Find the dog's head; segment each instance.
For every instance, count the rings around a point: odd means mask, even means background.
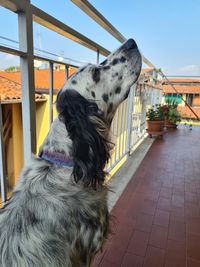
[[[119,48],[113,53],[109,55],[107,59],[99,65],[89,64],[81,68],[67,80],[63,87],[61,91],[61,95],[67,91],[65,90],[71,89],[75,90],[79,93],[86,99],[90,101],[94,101],[98,106],[101,111],[103,111],[105,118],[110,122],[114,115],[115,111],[118,106],[128,95],[130,88],[137,80],[141,70],[141,66],[142,62],[140,53],[134,40],[130,39]]]
[[[85,185],[95,188],[97,184],[102,184],[105,177],[104,167],[109,158],[110,145],[108,138],[109,127],[117,107],[128,95],[130,88],[137,80],[140,73],[142,64],[141,55],[134,40],[130,39],[108,57],[105,61],[98,65],[89,64],[81,68],[67,80],[63,87],[60,91],[57,98],[57,108],[59,115],[59,119],[64,122],[70,138],[72,141],[72,155],[74,162],[73,175],[77,183],[81,179]]]

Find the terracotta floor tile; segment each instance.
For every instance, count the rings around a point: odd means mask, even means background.
[[[170,221],[180,222],[184,223],[185,221],[185,212],[184,208],[176,207],[172,207],[171,211],[170,212]]]
[[[153,246],[158,248],[165,249],[166,247],[167,242],[168,228],[161,227],[156,225],[153,225],[151,234],[150,235],[149,244]]]
[[[149,234],[148,233],[136,230],[135,230],[133,234],[131,239],[138,243],[139,242],[149,243],[148,242],[149,238]]]
[[[101,266],[105,267],[104,266],[102,263],[103,261],[107,261],[113,264],[120,265],[122,262],[125,254],[125,250],[122,246],[121,248],[119,247],[117,248],[113,246],[111,246],[111,248],[107,251],[106,251],[103,259],[101,263],[100,262],[100,266]]]
[[[200,265],[200,261],[197,261],[193,259],[189,258],[187,260],[187,267],[199,267]]]
[[[134,255],[131,253],[127,253],[124,257],[121,267],[142,267],[143,265],[144,258],[140,257],[141,256]]]
[[[158,209],[166,211],[170,211],[171,209],[171,199],[160,197],[158,200],[157,207]]]
[[[180,222],[172,221],[170,221],[169,227],[169,231],[168,238],[173,240],[180,241],[185,241],[185,232],[186,232],[185,228],[185,224]]]
[[[172,251],[178,253],[176,254],[180,254],[183,257],[187,256],[186,255],[186,242],[172,240],[168,239],[167,244],[167,248],[165,248],[169,251]]]
[[[193,218],[199,218],[200,220],[200,206],[196,204],[186,204],[185,207],[185,212],[186,220]]]
[[[200,261],[200,236],[192,234],[189,234],[187,237],[187,255],[189,258],[193,258],[195,260]]]
[[[113,263],[106,260],[104,260],[100,263],[99,267],[121,267],[121,264]]]
[[[195,234],[200,235],[200,218],[190,218],[189,220],[188,218],[186,225],[186,229],[187,233]]]
[[[173,194],[172,197],[172,203],[171,201],[172,205],[172,206],[177,207],[184,207],[184,194],[182,194],[182,196],[175,194]]]
[[[200,149],[196,145],[199,141],[200,131],[200,127],[193,127],[192,131],[188,133],[186,128],[170,132],[165,135],[164,140],[156,140],[151,147],[138,168],[111,212],[116,218],[116,225],[111,219],[111,224],[115,234],[110,237],[104,248],[103,257],[97,256],[92,267],[185,267],[187,262],[187,267],[200,267],[200,168],[199,164],[200,160]]]
[[[166,187],[162,187],[160,193],[160,197],[168,198],[171,199],[172,195],[172,188]]]
[[[185,193],[185,203],[193,204],[197,204],[198,202],[197,194],[196,193],[186,192]]]
[[[167,251],[166,254],[165,263],[165,267],[186,267],[186,258],[179,254],[171,250],[169,251]]]
[[[155,215],[153,223],[157,225],[164,226],[164,227],[168,227],[169,223],[169,217],[170,213],[169,212],[157,209]]]
[[[144,267],[163,267],[164,265],[165,255],[165,251],[161,249],[155,248],[151,246],[148,246],[146,255],[144,263]]]
[[[135,254],[139,256],[145,256],[148,242],[149,236],[149,234],[141,231],[138,231],[136,230],[133,235],[130,241],[128,246],[127,251],[129,253]]]
[[[137,221],[135,227],[138,231],[139,230],[146,232],[150,232],[151,230],[152,225],[153,221],[153,217],[152,215],[148,215],[140,213],[137,218]]]

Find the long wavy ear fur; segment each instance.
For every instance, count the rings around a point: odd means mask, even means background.
[[[74,163],[73,176],[76,183],[81,180],[85,186],[96,189],[97,184],[101,185],[104,181],[106,174],[104,168],[110,156],[111,143],[107,140],[108,136],[108,126],[103,118],[102,113],[95,102],[91,102],[87,100],[74,90],[69,89],[63,92],[61,90],[57,98],[57,110],[59,114],[59,119],[64,122],[69,135],[72,141],[72,154]]]

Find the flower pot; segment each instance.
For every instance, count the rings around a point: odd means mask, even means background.
[[[148,131],[151,132],[158,132],[163,131],[164,125],[164,121],[153,121],[147,120]]]
[[[173,129],[177,128],[177,124],[173,123],[172,124],[169,120],[165,120],[165,127],[168,128],[173,128]]]

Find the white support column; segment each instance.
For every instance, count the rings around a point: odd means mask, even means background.
[[[3,136],[3,127],[2,110],[2,106],[0,102],[0,176],[1,192],[2,206],[6,201],[7,197],[6,196],[6,174],[5,157],[5,152]]]
[[[51,127],[51,123],[53,122],[53,85],[54,81],[53,66],[53,62],[49,62],[49,67],[50,79],[49,84],[50,82],[49,86],[50,84],[49,89],[49,114],[50,118],[49,116],[50,127]]]
[[[25,165],[30,161],[32,154],[36,152],[36,127],[35,104],[35,96],[34,77],[34,73],[33,50],[33,30],[32,15],[30,12],[31,8],[26,8],[26,10],[18,14],[19,36],[19,47],[23,52],[27,52],[27,57],[20,57],[21,86],[22,94],[22,106],[23,128],[23,134],[24,156],[24,163]],[[30,5],[30,1],[27,0],[27,4]]]

